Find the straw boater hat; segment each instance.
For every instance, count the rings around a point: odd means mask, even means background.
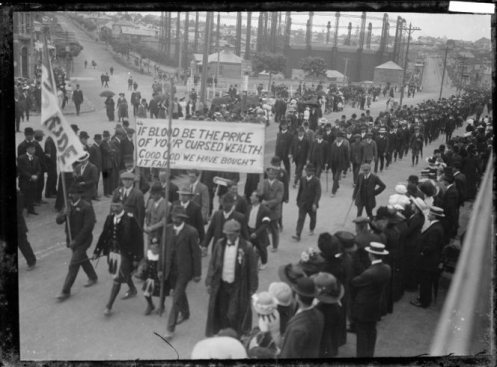
[[[407,194],[407,190],[406,186],[402,184],[399,184],[395,186],[395,191],[396,193],[401,195],[405,195]]]
[[[276,301],[272,295],[268,292],[264,291],[259,293],[252,296],[253,304],[254,309],[257,314],[264,315],[269,315],[273,313],[277,307]]]
[[[371,242],[369,246],[365,247],[365,250],[370,253],[377,255],[387,255],[390,253],[385,249],[385,245],[381,243],[377,242]]]
[[[268,291],[274,298],[277,304],[285,307],[289,306],[292,302],[293,298],[292,291],[288,284],[283,282],[274,282],[269,285]]]
[[[332,274],[324,272],[320,272],[310,277],[314,282],[316,297],[320,302],[328,304],[334,304],[340,302],[344,295],[344,289],[343,285],[339,284],[336,278]]]
[[[445,217],[444,212],[444,210],[442,208],[434,206],[431,206],[430,209],[430,214],[434,215],[440,218],[441,218]]]
[[[89,159],[90,158],[90,154],[86,151],[85,151],[84,155],[80,157],[80,158],[76,161],[80,163],[85,161]]]

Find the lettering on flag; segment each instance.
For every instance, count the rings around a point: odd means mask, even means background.
[[[138,118],[136,122],[136,137],[137,167],[166,168],[168,155],[170,159],[170,168],[175,169],[192,169],[255,173],[262,173],[264,168],[265,126],[261,124],[206,121],[173,120],[171,132],[171,153],[168,152],[168,127],[167,120],[155,119],[142,119]]]
[[[45,39],[43,50],[42,81],[42,93],[41,124],[54,139],[57,149],[57,154],[60,167],[62,172],[72,172],[72,164],[85,154],[84,149],[79,139],[74,132],[63,115],[59,108],[56,87],[49,57],[47,44]]]

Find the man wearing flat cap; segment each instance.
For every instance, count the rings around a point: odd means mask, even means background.
[[[134,187],[135,175],[132,173],[127,172],[123,172],[120,176],[122,184],[123,185],[114,190],[113,197],[119,197],[123,204],[125,211],[135,217],[140,228],[143,228],[145,213],[145,205],[143,193],[138,189]]]
[[[115,195],[112,200],[110,213],[106,219],[101,233],[94,251],[93,259],[97,258],[102,255],[107,257],[107,261],[109,268],[109,273],[113,275],[113,285],[108,302],[105,308],[104,315],[110,316],[112,312],[112,306],[121,288],[121,283],[126,283],[129,288],[123,299],[128,299],[137,295],[137,290],[130,275],[143,257],[143,232],[133,214],[125,211],[122,199],[119,195]]]
[[[34,202],[36,197],[38,181],[42,172],[41,166],[38,157],[35,156],[35,146],[33,142],[25,143],[26,153],[19,156],[17,160],[17,164],[19,175],[19,188],[23,195],[24,199],[24,205],[27,209],[29,214],[38,215],[34,210]]]
[[[173,338],[176,325],[188,320],[190,316],[190,311],[186,291],[188,283],[192,280],[199,282],[201,278],[201,257],[197,230],[192,226],[186,223],[188,216],[186,210],[181,206],[175,206],[171,214],[173,223],[168,225],[166,229],[166,253],[164,267],[164,277],[167,289],[166,294],[173,290],[172,307],[169,314],[165,338],[169,340]]]
[[[211,337],[223,328],[233,328],[240,335],[250,332],[252,323],[251,302],[251,297],[258,289],[258,271],[256,254],[252,244],[240,236],[241,224],[232,218],[224,223],[223,230],[226,238],[222,238],[214,245],[205,282],[209,295],[209,299],[206,330],[206,336]]]
[[[69,269],[61,293],[57,298],[62,301],[70,297],[70,292],[79,270],[81,266],[89,279],[85,287],[89,287],[97,283],[97,275],[87,256],[86,252],[91,245],[93,237],[92,232],[96,222],[95,213],[92,206],[82,196],[86,189],[78,182],[75,182],[69,189],[69,195],[70,201],[69,205],[64,212],[59,213],[56,218],[57,225],[65,223],[65,229],[67,237],[67,241],[66,246],[72,250],[72,256],[69,265]]]
[[[357,336],[356,353],[356,357],[374,357],[374,352],[376,340],[376,324],[380,317],[380,303],[384,288],[388,285],[391,275],[391,270],[389,265],[383,263],[383,257],[389,254],[385,249],[385,245],[377,242],[372,242],[365,249],[369,254],[371,265],[362,273],[351,280],[351,286],[355,295],[352,304],[351,316],[355,323]]]

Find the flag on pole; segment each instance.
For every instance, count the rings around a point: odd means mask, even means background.
[[[60,170],[63,172],[72,172],[72,164],[86,153],[79,139],[61,112],[58,101],[56,84],[48,52],[47,40],[45,38],[43,46],[42,81],[42,86],[41,90],[42,94],[41,124],[53,138],[56,144],[57,150],[57,154]]]

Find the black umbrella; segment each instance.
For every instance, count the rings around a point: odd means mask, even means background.
[[[100,97],[112,97],[116,94],[115,93],[109,90],[105,90],[100,93]]]

